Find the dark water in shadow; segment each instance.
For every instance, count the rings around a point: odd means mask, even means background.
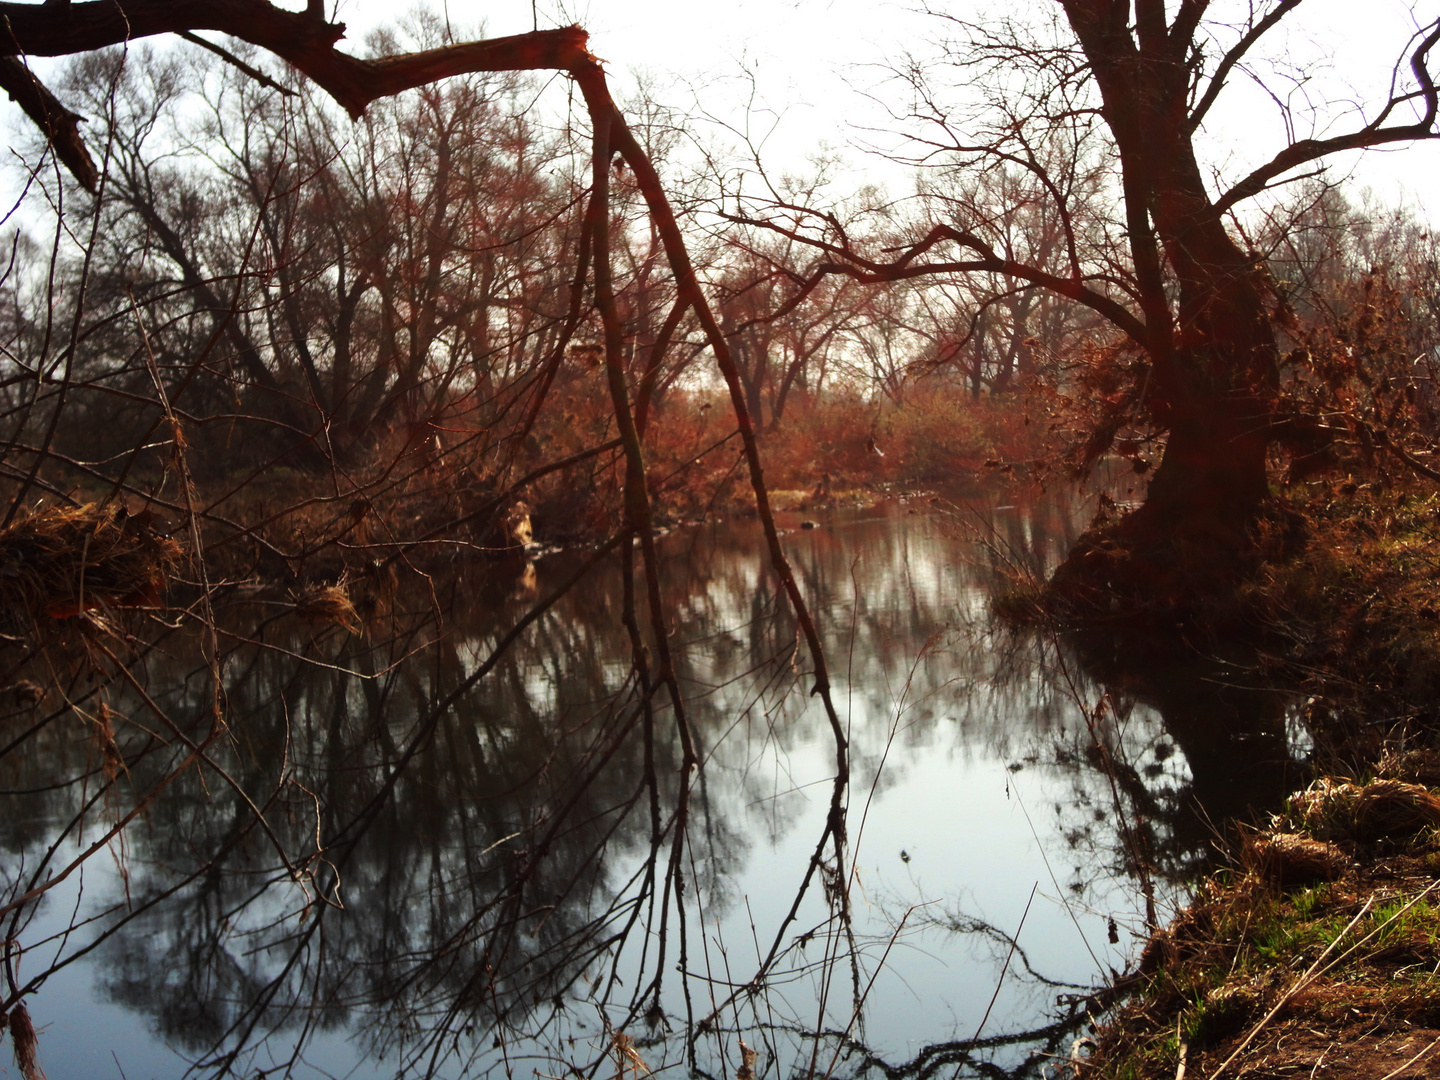
[[[127,663],[132,677],[96,687],[78,676],[49,723],[26,735],[32,713],[0,719],[5,881],[13,898],[72,860],[142,801],[131,825],[46,896],[8,913],[49,1077],[281,1076],[584,1076],[649,1071],[733,1076],[752,1047],[757,1075],[1031,1075],[1070,1050],[1075,1028],[1056,1022],[1133,955],[1150,896],[1162,918],[1205,859],[1224,818],[1279,799],[1305,739],[1283,694],[1247,687],[1236,657],[1177,665],[1005,630],[991,623],[987,599],[1015,565],[1053,565],[1087,514],[1077,501],[1054,499],[957,505],[924,499],[788,522],[785,543],[824,640],[848,746],[849,787],[835,796],[836,740],[810,691],[810,665],[751,523],[681,531],[663,539],[661,573],[684,715],[637,679],[622,618],[626,582],[618,556],[603,561],[496,659],[496,645],[531,604],[573,574],[585,553],[549,557],[533,568],[474,566],[407,590],[363,638],[300,623],[258,597],[228,608],[222,639],[225,731],[215,732],[202,638],[179,628]],[[108,716],[125,763],[109,784],[93,730]],[[700,763],[683,767],[686,734]]]

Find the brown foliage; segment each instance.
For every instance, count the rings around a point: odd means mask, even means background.
[[[1409,469],[1435,478],[1423,462],[1436,449],[1440,426],[1440,396],[1437,391],[1428,320],[1416,309],[1411,289],[1402,282],[1400,272],[1376,267],[1354,279],[1337,284],[1311,319],[1292,328],[1295,345],[1284,360],[1285,381],[1277,435],[1288,460],[1287,482],[1294,483],[1321,472],[1340,470],[1385,475]]]

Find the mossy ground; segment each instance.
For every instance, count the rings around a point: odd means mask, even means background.
[[[1434,828],[1362,840],[1321,841],[1309,834],[1307,816],[1292,809],[1246,840],[1234,866],[1204,882],[1190,907],[1168,928],[1153,935],[1142,957],[1136,997],[1100,1029],[1098,1049],[1083,1070],[1087,1077],[1133,1080],[1184,1075],[1243,1078],[1299,1076],[1420,1078],[1436,1075],[1440,1062],[1440,850]],[[1275,856],[1275,837],[1289,838],[1291,853],[1319,845],[1336,853],[1331,861]]]

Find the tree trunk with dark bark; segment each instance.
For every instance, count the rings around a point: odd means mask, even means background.
[[[1100,0],[1067,0],[1065,8],[1101,91],[1104,117],[1119,151],[1128,236],[1145,322],[1145,346],[1153,368],[1143,404],[1153,419],[1169,431],[1169,439],[1137,525],[1170,529],[1219,525],[1242,543],[1247,521],[1260,510],[1268,494],[1267,450],[1272,434],[1278,351],[1256,264],[1228,233],[1221,209],[1207,191],[1193,147],[1191,40],[1166,26],[1164,4],[1143,0],[1135,5],[1133,24],[1129,4]]]

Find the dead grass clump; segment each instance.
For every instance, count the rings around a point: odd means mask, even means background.
[[[95,717],[94,732],[94,741],[101,758],[103,771],[112,782],[122,772],[127,771],[125,761],[118,747],[115,735],[113,719],[118,715],[107,703],[102,701]]]
[[[45,507],[20,517],[0,533],[0,621],[17,628],[33,629],[44,619],[64,618],[101,606],[159,606],[166,582],[183,556],[180,544],[152,529],[147,515],[129,515],[123,506],[88,503],[77,507]]]
[[[1379,780],[1365,786],[1357,798],[1355,810],[1355,831],[1358,839],[1369,840],[1411,836],[1428,828],[1440,826],[1440,798],[1423,786],[1395,780]]]
[[[1386,751],[1375,766],[1375,772],[1378,777],[1426,785],[1428,787],[1440,787],[1440,754],[1433,750],[1421,749],[1400,750],[1392,748]]]
[[[742,1040],[737,1040],[742,1057],[742,1064],[736,1071],[735,1080],[755,1080],[755,1074],[754,1067],[758,1058],[758,1052],[749,1046]]]
[[[38,1063],[38,1041],[34,1026],[25,1004],[21,1002],[14,1007],[8,1018],[16,1064],[24,1080],[45,1080],[45,1075]]]
[[[1350,857],[1335,844],[1292,833],[1272,832],[1259,834],[1247,844],[1242,856],[1244,864],[1264,880],[1284,890],[1338,878],[1350,864]]]
[[[47,691],[42,685],[32,680],[22,678],[0,689],[0,694],[7,695],[14,708],[20,711],[31,711],[42,705],[47,696]]]
[[[1350,837],[1369,842],[1392,838],[1404,838],[1440,825],[1440,798],[1424,786],[1393,779],[1382,779],[1363,785],[1323,778],[1292,799],[1292,813],[1308,832],[1319,838]]]
[[[363,623],[348,593],[344,580],[335,584],[312,586],[301,591],[294,601],[293,610],[296,615],[307,621],[342,627],[354,635],[363,632]]]
[[[1351,835],[1355,814],[1355,806],[1360,790],[1359,786],[1349,782],[1328,777],[1315,780],[1305,791],[1298,793],[1291,798],[1289,815],[1300,827],[1313,836],[1322,839]]]
[[[614,1080],[638,1080],[642,1077],[651,1077],[653,1073],[635,1048],[632,1039],[622,1032],[612,1032],[610,1049],[616,1068]]]
[[[1199,1045],[1212,1044],[1238,1033],[1261,1013],[1264,1001],[1271,988],[1268,980],[1252,975],[1230,977],[1219,986],[1205,993],[1189,1033],[1190,1040]]]

